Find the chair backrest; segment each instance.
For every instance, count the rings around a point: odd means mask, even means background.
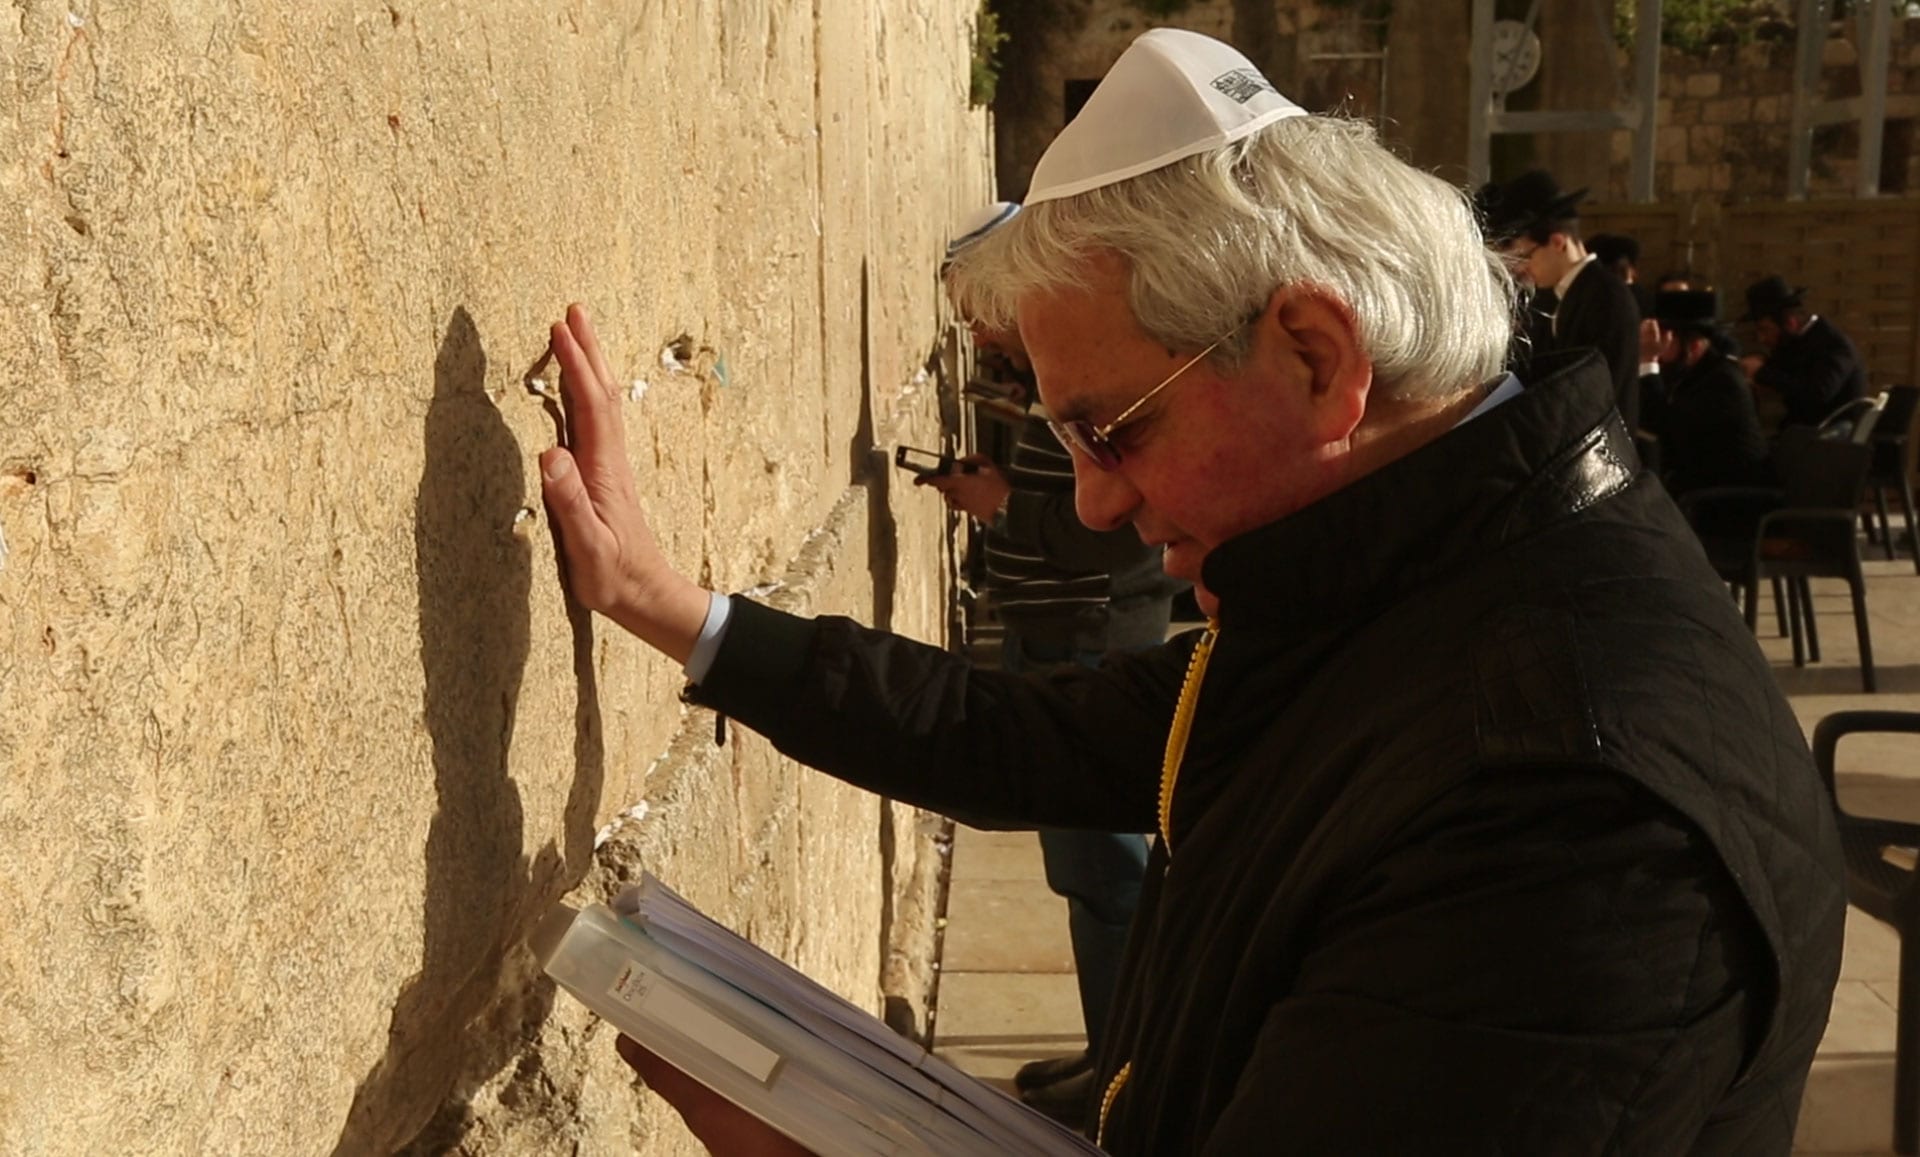
[[[1858,507],[1873,454],[1872,446],[1853,441],[1835,441],[1813,438],[1798,448],[1785,462],[1784,485],[1786,506],[1801,509],[1838,509],[1852,511]]]
[[[1888,401],[1888,392],[1883,392],[1851,400],[1836,408],[1822,419],[1816,430],[1816,437],[1828,440],[1842,440],[1864,443],[1869,440]]]
[[[1888,817],[1851,814],[1841,804],[1837,789],[1836,754],[1840,738],[1851,734],[1868,733],[1920,735],[1920,713],[1905,711],[1858,710],[1834,712],[1821,719],[1814,729],[1811,745],[1816,765],[1832,801],[1847,867],[1849,901],[1875,917],[1901,927],[1917,913],[1910,902],[1916,877],[1913,870],[1889,862],[1883,855],[1885,847],[1920,845],[1920,824]]]
[[[1897,485],[1900,478],[1911,476],[1915,468],[1916,455],[1920,453],[1920,387],[1909,385],[1896,385],[1888,388],[1889,400],[1872,435],[1872,442],[1878,450],[1870,476],[1883,482]]]
[[[1895,385],[1886,389],[1887,401],[1872,435],[1877,441],[1912,437],[1916,423],[1920,423],[1920,387],[1909,385]]]
[[[1864,444],[1868,442],[1877,428],[1891,397],[1888,391],[1884,390],[1866,399],[1870,406],[1856,418],[1851,440],[1856,443]]]

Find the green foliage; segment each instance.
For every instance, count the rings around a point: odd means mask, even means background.
[[[1156,17],[1164,17],[1173,15],[1191,6],[1192,0],[1128,0],[1132,6]]]
[[[970,101],[973,106],[979,107],[991,104],[997,90],[1001,67],[1000,52],[1008,37],[1001,29],[998,16],[986,0],[982,0],[973,31],[970,83]]]
[[[1663,0],[1661,43],[1697,55],[1716,45],[1734,45],[1781,37],[1791,32],[1790,14],[1779,0]],[[1623,46],[1631,46],[1636,30],[1637,0],[1615,0],[1615,32]]]

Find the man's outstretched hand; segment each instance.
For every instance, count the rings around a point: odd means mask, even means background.
[[[708,593],[674,570],[658,547],[640,503],[624,445],[624,431],[611,372],[583,307],[570,305],[565,320],[551,326],[551,348],[561,368],[561,388],[567,419],[568,445],[547,450],[540,459],[544,498],[554,523],[565,562],[566,581],[575,599],[590,610],[598,611],[676,661],[685,662],[704,623],[709,603]]]
[[[617,1049],[623,1059],[640,1074],[647,1086],[678,1110],[688,1128],[716,1157],[813,1157],[812,1152],[775,1130],[623,1035],[617,1039]]]

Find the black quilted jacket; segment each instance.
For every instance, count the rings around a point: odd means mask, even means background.
[[[1155,847],[1102,1070],[1113,1092],[1102,1143],[1122,1154],[1785,1154],[1838,969],[1844,903],[1835,834],[1801,734],[1761,655],[1663,490],[1638,470],[1601,362],[1589,354],[1545,383],[1307,510],[1215,549],[1205,577],[1222,602],[1221,630],[1172,808],[1171,840]],[[1152,831],[1164,740],[1192,639],[1093,671],[1028,681],[970,669],[954,656],[836,619],[799,620],[742,602],[716,664],[696,696],[763,732],[791,756],[900,799],[1016,823]]]

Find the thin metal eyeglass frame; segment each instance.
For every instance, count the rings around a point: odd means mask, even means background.
[[[1070,451],[1077,450],[1103,471],[1114,471],[1120,464],[1122,456],[1110,440],[1111,434],[1130,420],[1150,400],[1207,357],[1242,327],[1236,326],[1234,330],[1222,335],[1127,407],[1110,422],[1097,426],[1083,418],[1064,422],[1051,420],[1047,423],[1058,441]]]

